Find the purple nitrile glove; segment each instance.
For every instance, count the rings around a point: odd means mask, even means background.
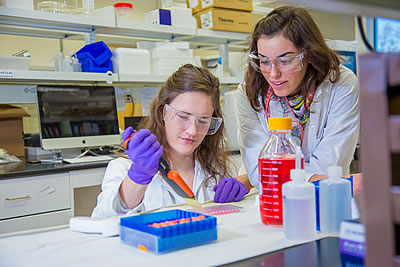
[[[146,129],[141,129],[133,135],[132,139],[128,143],[126,151],[125,151],[131,160],[132,164],[128,172],[128,175],[131,180],[138,184],[145,185],[149,184],[152,180],[154,175],[158,172],[158,168],[159,160],[163,152],[163,148],[156,139],[155,135],[151,134],[150,130]],[[126,136],[130,137],[130,134]]]
[[[235,202],[239,201],[249,192],[247,188],[239,181],[233,178],[222,178],[220,182],[216,185],[214,186],[213,190],[215,191],[214,202],[219,203],[225,203],[235,201]]]
[[[129,127],[124,130],[121,134],[122,137],[124,141],[134,132],[133,128],[129,126]]]

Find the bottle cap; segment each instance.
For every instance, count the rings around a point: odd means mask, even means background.
[[[273,118],[269,118],[268,121],[268,126],[269,130],[290,130],[293,128],[292,123],[292,118],[288,117],[277,117]]]
[[[305,180],[305,176],[306,174],[305,170],[301,169],[292,169],[290,172],[290,174],[291,180],[295,181],[302,182]]]
[[[339,179],[342,175],[342,167],[340,166],[331,166],[329,167],[328,168],[328,176],[331,177],[339,177]]]
[[[116,8],[125,7],[129,8],[133,8],[133,5],[130,3],[115,3],[113,6]]]

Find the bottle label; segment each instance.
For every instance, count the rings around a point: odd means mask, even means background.
[[[260,202],[260,211],[262,222],[267,225],[282,226],[283,224],[282,197],[282,185],[290,180],[290,170],[295,168],[295,155],[282,155],[281,157],[275,158],[263,158],[259,159],[259,164]]]

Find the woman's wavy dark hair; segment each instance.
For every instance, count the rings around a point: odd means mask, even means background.
[[[257,23],[252,34],[251,41],[248,52],[257,51],[257,43],[260,38],[267,37],[273,37],[282,33],[284,37],[291,41],[295,47],[305,52],[305,58],[309,63],[304,79],[300,85],[301,89],[300,93],[304,98],[310,90],[316,90],[321,83],[329,76],[330,81],[334,83],[338,81],[340,77],[340,69],[339,71],[340,61],[338,55],[327,46],[319,29],[309,13],[304,8],[285,6],[274,9]],[[265,100],[269,85],[261,73],[257,72],[249,64],[247,70],[245,77],[246,85],[246,93],[254,110],[261,111],[261,104],[265,107],[265,103],[260,103],[257,97],[261,96]]]
[[[150,129],[152,133],[156,135],[157,139],[164,148],[164,156],[167,160],[171,149],[166,139],[164,118],[163,113],[163,108],[165,104],[169,104],[178,96],[183,93],[190,92],[202,92],[209,96],[212,101],[214,111],[212,117],[222,117],[222,111],[220,101],[219,79],[214,76],[206,69],[189,64],[186,64],[181,67],[168,78],[159,91],[158,95],[153,101],[150,107],[150,116],[145,118],[140,124],[138,128],[145,128]],[[227,145],[224,136],[224,121],[214,135],[206,135],[204,139],[194,153],[195,159],[199,161],[202,167],[209,175],[206,184],[212,178],[229,176],[229,161],[226,149]]]

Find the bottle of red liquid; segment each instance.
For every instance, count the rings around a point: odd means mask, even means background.
[[[282,194],[282,185],[290,180],[290,171],[296,168],[296,145],[293,140],[291,135],[292,127],[292,120],[289,116],[284,118],[269,118],[268,121],[269,128],[271,135],[265,146],[259,156],[259,181],[260,209],[261,219],[264,224],[272,226],[282,227],[283,223]],[[301,161],[302,168],[304,168],[304,157]]]

